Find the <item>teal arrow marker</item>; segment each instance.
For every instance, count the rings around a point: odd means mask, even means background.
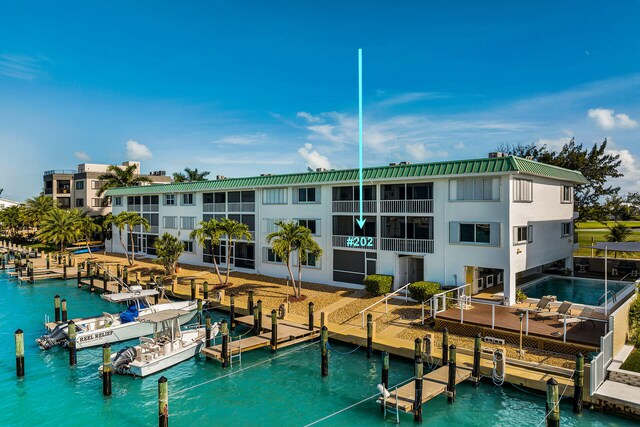
[[[363,217],[363,124],[362,101],[362,49],[358,49],[358,78],[359,104],[359,219],[357,220],[358,226],[362,229],[366,221]]]

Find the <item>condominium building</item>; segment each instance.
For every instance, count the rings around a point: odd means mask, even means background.
[[[83,163],[77,166],[77,170],[52,170],[44,172],[44,194],[53,197],[61,208],[68,209],[76,208],[87,212],[90,216],[105,215],[111,211],[109,199],[97,194],[104,182],[99,180],[99,176],[107,172],[108,165]],[[163,171],[156,171],[143,176],[147,177],[155,184],[171,183],[171,178]],[[123,168],[136,164],[136,174],[140,174],[140,162],[127,161],[122,163]]]
[[[0,197],[0,210],[2,210],[9,207],[20,205],[21,203],[19,202],[3,198]]]
[[[361,285],[366,274],[392,274],[396,288],[417,280],[437,281],[444,285],[472,284],[473,294],[493,286],[504,286],[505,303],[514,303],[517,279],[550,266],[571,266],[573,249],[573,185],[587,182],[581,173],[516,157],[493,154],[490,158],[420,164],[403,163],[363,169],[362,210],[366,224],[359,228],[360,194],[358,170],[318,170],[313,172],[228,179],[223,177],[210,181],[112,189],[107,194],[113,198],[113,214],[126,210],[138,212],[150,222],[150,231],[134,229],[135,251],[155,255],[154,240],[166,231],[184,240],[185,250],[181,263],[207,265],[215,258],[224,267],[226,251],[231,250],[230,268],[277,277],[287,276],[282,263],[266,242],[266,235],[275,230],[277,220],[294,220],[309,228],[325,254],[319,259],[309,258],[303,267],[305,280],[324,284]],[[225,241],[214,247],[208,242],[202,247],[188,237],[201,221],[225,217],[247,224],[252,234],[252,240],[238,242],[230,249]],[[115,229],[113,251],[123,252]]]

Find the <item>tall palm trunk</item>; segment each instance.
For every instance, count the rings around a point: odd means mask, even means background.
[[[302,256],[300,255],[300,251],[298,251],[298,285],[297,292],[298,296],[301,296],[302,282]],[[294,284],[295,286],[295,281]]]
[[[222,278],[220,273],[219,268],[217,263],[215,254],[212,254],[212,258],[214,266],[214,268],[220,284],[221,286],[223,283]],[[212,250],[213,252],[213,249]]]
[[[231,248],[233,247],[232,242],[230,239],[228,241],[226,257],[226,272],[225,285],[228,285],[230,273],[230,264]]]
[[[133,265],[135,258],[135,246],[133,236],[133,229],[134,228],[130,227],[130,233],[129,231],[130,236],[131,248],[131,260],[129,261],[130,265]]]
[[[127,245],[125,245],[125,244],[122,237],[124,231],[124,227],[123,229],[119,229],[119,239],[122,247],[123,247],[127,261],[129,261],[129,255]]]

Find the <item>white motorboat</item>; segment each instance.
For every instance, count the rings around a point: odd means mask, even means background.
[[[180,319],[186,312],[179,310],[168,310],[139,317],[139,321],[153,325],[154,329],[153,338],[141,337],[139,345],[124,348],[111,357],[113,371],[125,375],[132,375],[136,377],[145,377],[175,365],[191,358],[200,352],[205,344],[206,334],[205,328],[200,326],[190,329],[182,329]],[[219,331],[219,323],[214,323],[211,332],[213,338]]]
[[[172,310],[181,310],[179,321],[183,324],[187,323],[195,317],[197,308],[197,303],[193,301],[181,301],[157,304],[153,305],[149,303],[149,298],[158,294],[158,290],[137,290],[131,292],[123,293],[103,294],[101,298],[113,302],[128,302],[128,308],[124,312],[113,314],[109,313],[87,318],[73,319],[76,326],[76,348],[80,349],[98,346],[108,343],[118,342],[150,335],[154,332],[154,326],[148,322],[140,322],[140,317]],[[47,350],[56,345],[67,346],[69,341],[68,332],[68,321],[59,324],[47,334],[35,340],[42,350]]]

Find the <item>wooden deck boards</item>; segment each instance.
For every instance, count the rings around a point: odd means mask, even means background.
[[[422,402],[423,404],[446,391],[449,367],[445,366],[436,369],[428,373],[423,376],[423,381]],[[415,381],[413,380],[395,390],[390,390],[391,395],[386,402],[387,407],[395,408],[397,400],[398,409],[404,412],[410,412],[414,410],[415,388]],[[471,365],[466,363],[456,367],[456,385],[471,377]],[[377,401],[382,402],[381,397]]]
[[[567,342],[598,346],[600,337],[605,334],[605,326],[603,322],[588,322],[581,324],[567,325]],[[555,318],[536,318],[534,314],[529,313],[529,335],[537,336],[562,341],[563,323]],[[520,320],[515,307],[495,306],[495,329],[519,334],[520,326]],[[483,304],[472,304],[473,308],[464,311],[464,323],[491,328],[492,315],[491,310],[491,305]],[[438,319],[460,322],[460,309],[452,308],[436,315]],[[523,331],[526,331],[526,317],[523,321]]]

